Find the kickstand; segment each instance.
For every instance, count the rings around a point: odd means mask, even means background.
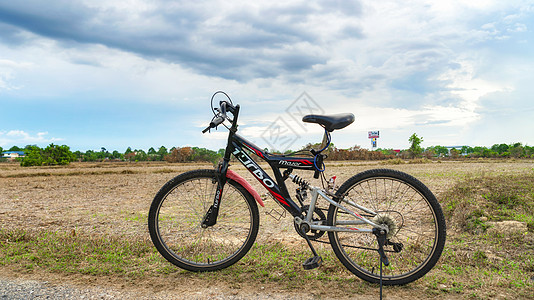
[[[383,246],[385,245],[386,241],[386,235],[385,231],[377,229],[378,228],[373,228],[373,235],[374,233],[377,238],[378,246],[378,251],[380,258],[380,299],[382,300],[383,284],[383,272],[382,265],[388,266],[389,265],[389,261],[385,253]]]
[[[383,283],[382,278],[383,280],[382,265],[383,265],[382,256],[380,256],[380,300],[384,299],[383,298]]]

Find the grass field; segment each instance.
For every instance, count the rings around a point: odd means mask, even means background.
[[[316,244],[324,263],[319,269],[308,271],[302,269],[301,264],[310,254],[304,240],[294,231],[291,218],[287,216],[278,221],[265,214],[273,209],[281,211],[273,201],[267,201],[265,208],[260,208],[260,231],[256,244],[248,254],[234,266],[219,272],[198,274],[183,271],[166,262],[156,251],[149,240],[146,223],[149,205],[159,188],[168,180],[184,171],[213,166],[200,164],[97,163],[93,164],[74,164],[64,167],[23,168],[10,164],[0,164],[0,271],[6,274],[91,285],[112,285],[127,289],[140,289],[154,293],[168,291],[194,296],[198,289],[215,286],[229,295],[253,295],[276,292],[298,297],[334,298],[365,297],[377,298],[378,287],[360,280],[341,265],[327,244]],[[373,168],[391,168],[406,172],[418,178],[435,193],[446,215],[448,234],[444,252],[437,266],[423,278],[406,286],[384,288],[387,297],[424,299],[428,297],[486,299],[504,298],[534,299],[534,162],[530,160],[477,160],[462,162],[421,160],[411,164],[400,161],[384,162],[327,162],[327,176],[337,175],[339,184],[358,172]],[[264,190],[242,166],[230,167],[242,175],[262,194]],[[305,177],[311,180],[312,174],[301,173]]]

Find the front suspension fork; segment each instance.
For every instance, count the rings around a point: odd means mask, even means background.
[[[224,158],[223,162],[218,165],[217,170],[217,175],[216,179],[218,184],[217,183],[217,188],[214,197],[213,203],[208,210],[203,218],[201,225],[202,228],[206,228],[212,226],[216,224],[220,205],[221,199],[223,192],[224,186],[226,182],[226,173],[227,173],[229,158],[228,161]]]

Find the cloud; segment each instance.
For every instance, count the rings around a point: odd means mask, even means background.
[[[0,59],[0,92],[19,89],[21,87],[10,83],[14,76],[12,71],[19,69],[26,69],[31,67],[32,63],[21,62],[17,62],[10,60],[4,59]]]
[[[329,46],[337,38],[363,38],[362,28],[355,21],[362,15],[362,5],[357,1],[289,1],[283,4],[273,3],[257,5],[248,1],[231,4],[225,1],[192,2],[188,1],[169,2],[165,1],[155,1],[148,4],[138,1],[131,1],[133,5],[121,5],[119,1],[111,1],[107,4],[92,6],[91,2],[56,1],[44,3],[40,1],[29,1],[22,3],[0,2],[0,30],[9,33],[3,38],[8,44],[27,43],[29,36],[25,32],[55,40],[67,47],[74,47],[78,44],[99,44],[129,52],[151,59],[160,59],[179,64],[201,74],[242,81],[248,81],[255,78],[277,78],[280,74],[300,72],[327,63]]]
[[[407,3],[395,1],[317,1],[289,0],[281,2],[221,1],[144,1],[140,0],[80,1],[55,0],[46,2],[31,0],[20,2],[0,1],[0,51],[5,58],[0,63],[0,94],[28,103],[61,102],[61,106],[73,103],[114,103],[117,107],[135,101],[152,104],[169,103],[200,109],[199,99],[207,98],[217,89],[228,91],[244,108],[244,121],[266,119],[265,124],[251,124],[258,127],[266,126],[270,117],[280,113],[304,90],[332,111],[374,111],[361,124],[384,128],[428,128],[453,132],[486,119],[486,115],[500,101],[513,94],[516,107],[524,107],[532,92],[519,86],[530,86],[533,72],[532,56],[534,52],[531,34],[534,23],[532,1],[446,1],[418,0]],[[87,113],[86,107],[72,110],[72,114],[49,113],[44,118],[53,122],[82,120]],[[59,125],[48,129],[55,132]],[[24,68],[22,62],[32,63]]]
[[[0,131],[0,146],[4,147],[7,146],[12,146],[16,145],[20,147],[28,145],[45,145],[51,143],[58,142],[64,140],[61,138],[47,137],[48,132],[39,132],[35,134],[28,133],[22,130],[12,130],[8,131]]]

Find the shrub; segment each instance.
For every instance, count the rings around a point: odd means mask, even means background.
[[[71,152],[69,147],[65,145],[60,146],[51,144],[44,149],[42,149],[37,146],[29,146],[25,149],[26,155],[21,161],[21,166],[25,167],[32,166],[55,165],[66,165],[71,162],[76,160],[76,156]]]

